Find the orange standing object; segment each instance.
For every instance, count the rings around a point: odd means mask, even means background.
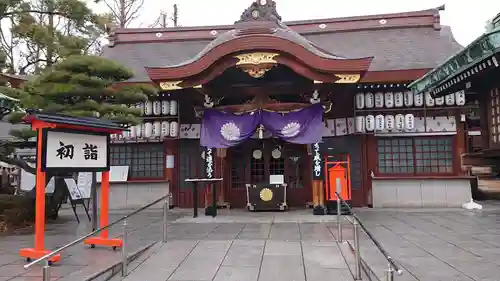
[[[44,245],[45,217],[45,200],[46,178],[46,173],[42,171],[42,162],[41,157],[37,157],[36,176],[36,185],[35,220],[35,233],[34,248],[24,248],[20,250],[20,256],[24,257],[28,262],[32,260],[37,259],[51,252],[50,250],[45,250]],[[37,155],[41,155],[43,147],[42,138],[42,128],[37,128]],[[50,262],[56,262],[60,260],[60,255],[58,254],[49,259]]]
[[[100,228],[106,227],[109,223],[109,171],[104,171],[106,172],[102,172],[101,187],[101,198],[100,221]],[[122,239],[116,238],[109,238],[109,233],[108,229],[101,231],[98,237],[92,237],[85,240],[83,244],[91,245],[91,247],[100,246],[111,247],[114,249],[123,245]]]

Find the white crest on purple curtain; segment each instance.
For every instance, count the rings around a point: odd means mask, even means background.
[[[287,142],[301,144],[313,144],[321,141],[322,139],[324,129],[323,118],[323,108],[322,104],[315,104],[305,108],[287,113],[282,114],[282,113],[266,111],[262,111],[262,125],[276,136]]]

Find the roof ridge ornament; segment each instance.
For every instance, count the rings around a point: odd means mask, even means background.
[[[252,3],[242,14],[239,21],[235,22],[236,23],[246,22],[259,20],[264,21],[274,21],[272,22],[280,23],[282,20],[281,16],[278,14],[275,1],[271,0],[257,0]]]

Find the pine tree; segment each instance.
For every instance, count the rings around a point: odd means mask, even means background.
[[[98,56],[71,56],[59,62],[32,81],[26,83],[23,89],[19,90],[5,87],[0,87],[1,92],[11,97],[19,99],[23,108],[33,108],[41,110],[45,113],[57,113],[75,116],[96,117],[108,119],[123,124],[136,124],[140,122],[141,111],[130,105],[146,101],[152,96],[157,95],[157,89],[150,85],[143,84],[117,85],[122,82],[132,78],[134,73],[117,63]],[[32,170],[26,169],[26,165],[19,163],[20,160],[12,158],[10,150],[0,148],[0,161],[19,166],[31,172]],[[12,130],[10,134],[17,139],[25,141],[35,136],[35,132],[30,129]],[[5,118],[12,123],[20,123],[26,114],[18,111],[10,114]]]
[[[18,64],[17,70],[22,74],[31,72],[38,73],[45,67],[49,67],[61,59],[74,55],[92,54],[99,53],[105,30],[110,21],[109,15],[99,15],[94,13],[83,0],[1,0],[6,3],[0,6],[0,19],[2,23],[3,32],[9,32],[11,37],[17,40],[16,44],[20,44],[24,46],[20,51],[22,60]],[[2,47],[5,51],[7,45],[3,42]]]

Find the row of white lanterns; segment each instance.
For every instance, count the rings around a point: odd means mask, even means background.
[[[143,116],[176,116],[178,113],[178,104],[176,100],[165,100],[161,101],[148,101],[144,103],[139,103],[134,106],[139,109],[140,109]]]
[[[387,130],[392,131],[392,130],[401,131],[411,131],[415,129],[415,118],[413,114],[409,114],[403,115],[404,114],[390,115],[382,115],[380,114],[375,116],[374,115],[360,116],[356,116],[356,132],[360,133],[364,132],[379,131]]]
[[[111,135],[111,139],[115,140],[145,138],[145,139],[152,138],[177,137],[179,132],[179,126],[178,122],[174,121],[170,122],[166,121],[158,121],[154,122],[148,122],[129,127],[129,131],[125,131],[121,134],[117,134]]]
[[[410,91],[405,92],[388,92],[384,93],[380,92],[375,93],[360,93],[356,94],[356,108],[359,109],[381,108],[408,107],[414,106],[418,107],[424,105],[424,94],[414,94]],[[438,98],[433,98],[430,93],[425,94],[425,105],[429,107],[446,105],[447,106],[451,106],[455,105],[461,106],[465,105],[466,100],[465,97],[465,91],[461,91]]]

